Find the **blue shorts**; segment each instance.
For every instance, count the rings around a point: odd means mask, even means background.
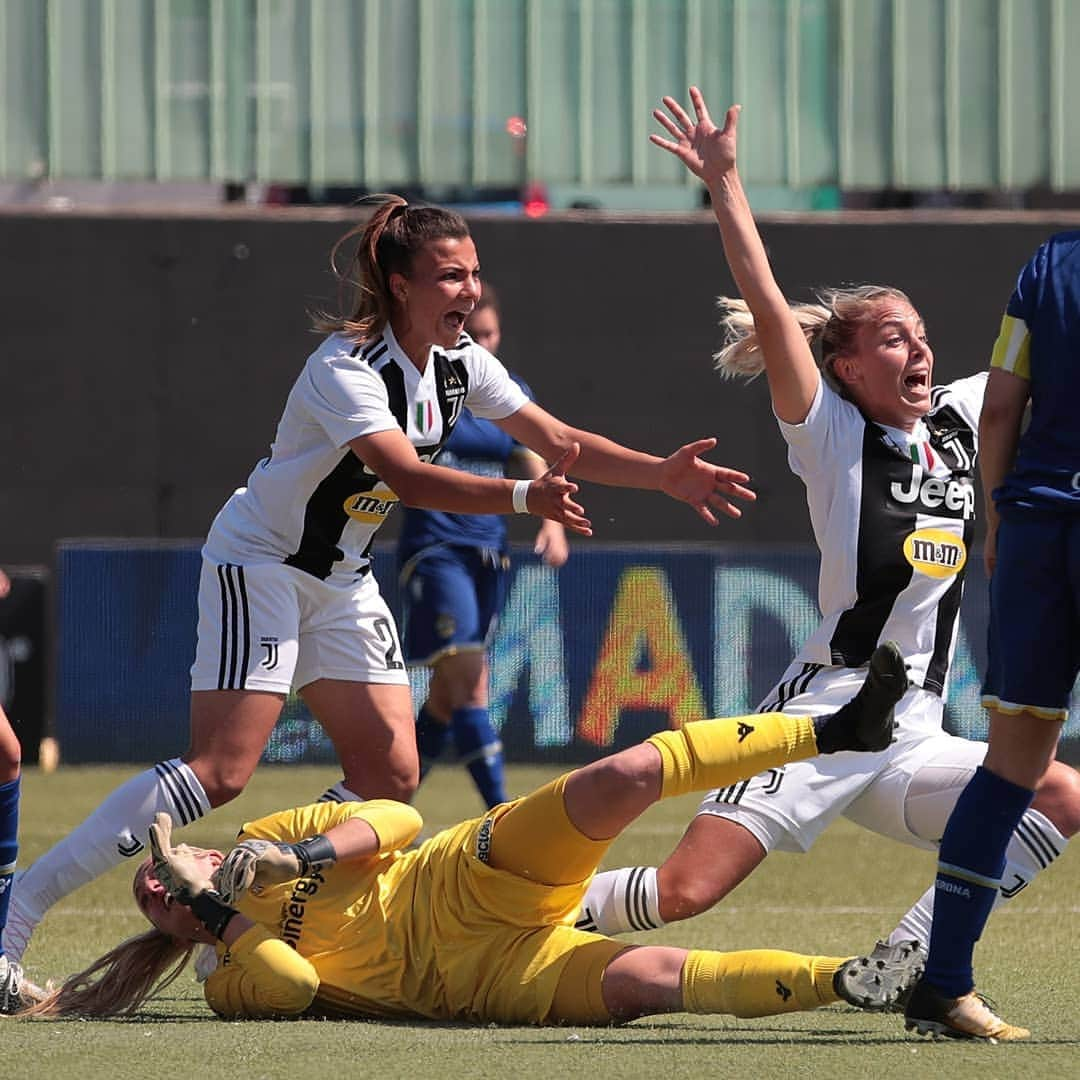
[[[415,665],[430,665],[447,653],[469,649],[485,649],[505,600],[507,559],[503,552],[462,546],[440,545],[424,550],[405,563],[402,572],[403,599],[404,653],[407,663]]]
[[[990,621],[988,635],[988,666],[983,688],[983,705],[1009,714],[1025,711],[1051,719],[1065,720],[1070,693],[1080,669],[1080,516],[1028,516],[1018,508],[1001,520],[997,538],[997,559],[990,586]]]

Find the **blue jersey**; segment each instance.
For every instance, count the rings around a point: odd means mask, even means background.
[[[1023,269],[1010,300],[991,364],[1030,381],[1031,421],[1019,443],[1014,468],[994,494],[996,506],[1006,511],[1010,505],[1080,513],[1080,422],[1076,419],[1080,403],[1080,230],[1057,234],[1043,244]]]
[[[501,550],[506,546],[507,529],[503,515],[463,514],[406,507],[398,548],[399,560],[404,561],[418,551],[435,544],[446,543]],[[511,455],[521,452],[521,446],[492,422],[477,418],[467,408],[462,411],[451,436],[436,459],[436,464],[487,477],[505,477]],[[532,401],[533,395],[527,384],[511,372],[511,376]]]

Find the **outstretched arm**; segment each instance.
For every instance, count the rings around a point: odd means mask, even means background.
[[[715,447],[716,439],[704,439],[685,445],[665,459],[631,449],[595,433],[566,425],[531,401],[509,417],[494,422],[518,441],[548,460],[555,460],[565,454],[567,446],[579,446],[579,455],[567,465],[567,471],[582,478],[607,485],[661,491],[673,498],[689,503],[707,523],[717,525],[716,511],[735,518],[742,515],[732,499],[755,500],[756,494],[744,486],[749,479],[746,473],[709,463],[699,456]]]
[[[688,169],[705,183],[720,230],[725,256],[739,290],[753,315],[776,416],[788,423],[802,423],[816,396],[820,375],[805,336],[773,274],[736,168],[736,130],[741,105],[728,108],[722,129],[713,122],[700,89],[691,87],[689,92],[696,119],[692,120],[678,101],[668,95],[662,99],[665,109],[656,108],[653,115],[672,138],[652,134],[649,141],[678,157]]]
[[[412,444],[400,429],[390,429],[350,440],[349,447],[371,471],[386,483],[405,505],[465,514],[509,514],[515,512],[512,499],[515,481],[479,476],[421,461]],[[528,512],[560,523],[566,528],[583,535],[591,535],[591,526],[581,505],[572,500],[578,486],[567,479],[566,472],[576,455],[573,445],[569,444],[548,459],[557,462],[530,486],[527,504]]]

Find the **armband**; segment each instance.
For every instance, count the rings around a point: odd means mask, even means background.
[[[236,909],[226,904],[219,893],[210,889],[205,889],[188,902],[189,908],[215,938],[220,940],[231,919],[239,913]]]

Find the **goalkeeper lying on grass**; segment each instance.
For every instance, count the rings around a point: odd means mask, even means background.
[[[773,713],[692,723],[562,776],[523,799],[503,805],[403,852],[422,826],[415,809],[390,801],[313,805],[279,813],[246,825],[230,854],[172,844],[170,820],[163,813],[151,830],[151,857],[138,868],[134,888],[136,901],[156,929],[128,940],[23,1015],[102,1017],[128,1014],[178,974],[197,943],[216,943],[219,963],[205,983],[206,1000],[225,1019],[302,1016],[426,1018],[477,1022],[603,1024],[667,1012],[724,1013],[752,1017],[809,1009],[843,1000],[873,1010],[893,1005],[920,970],[917,947],[888,961],[801,955],[767,949],[729,953],[661,947],[637,947],[572,928],[572,922],[591,877],[613,838],[657,799],[729,784],[785,762],[839,750],[881,750],[892,738],[892,707],[908,685],[904,664],[894,647],[882,646],[874,655],[865,685],[838,713],[814,719]]]

